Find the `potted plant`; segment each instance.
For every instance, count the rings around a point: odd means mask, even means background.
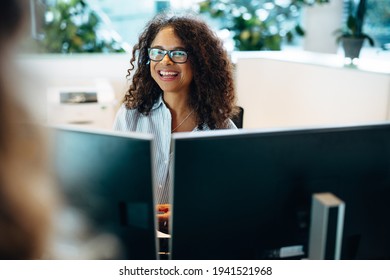
[[[283,40],[288,43],[292,42],[295,36],[304,36],[304,31],[299,22],[301,9],[306,6],[328,3],[330,0],[300,0],[280,1],[260,0],[256,1],[240,0],[204,0],[199,2],[199,11],[208,15],[215,19],[221,19],[221,29],[226,29],[230,31],[232,35],[236,49],[241,51],[262,50],[281,50]]]
[[[103,22],[100,16],[89,6],[87,1],[83,0],[58,0],[53,2],[49,2],[44,5],[44,21],[41,26],[42,32],[39,37],[35,38],[35,42],[33,42],[32,48],[39,52],[56,53],[115,53],[126,52],[121,43],[110,31],[102,32],[101,26]]]
[[[360,0],[358,3],[357,8],[354,0],[349,0],[349,11],[347,20],[346,24],[343,28],[336,31],[337,36],[337,42],[341,43],[344,50],[345,57],[350,59],[359,58],[360,52],[364,42],[366,40],[369,42],[370,46],[374,46],[374,40],[367,34],[363,32],[363,27],[366,10],[366,0]]]

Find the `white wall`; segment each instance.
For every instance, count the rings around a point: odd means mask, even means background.
[[[237,58],[236,70],[237,92],[239,104],[244,108],[244,128],[286,127],[351,124],[389,120],[390,70],[388,63],[388,73],[354,69],[343,67],[343,58],[335,55],[331,55],[308,53],[289,55],[282,53],[252,52]]]
[[[307,51],[337,54],[338,46],[336,41],[336,37],[334,33],[336,30],[341,28],[342,24],[343,4],[344,0],[330,0],[329,3],[322,4],[304,8],[302,17],[305,31],[305,35],[303,39],[303,48]]]

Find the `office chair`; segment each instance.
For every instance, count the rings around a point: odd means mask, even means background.
[[[238,112],[233,118],[232,116],[232,120],[237,127],[238,128],[243,128],[243,118],[244,110],[241,106],[237,106]]]

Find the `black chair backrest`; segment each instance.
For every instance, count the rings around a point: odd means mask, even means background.
[[[238,112],[232,119],[232,120],[237,127],[238,128],[243,128],[243,118],[244,110],[241,106],[237,106],[238,110]]]

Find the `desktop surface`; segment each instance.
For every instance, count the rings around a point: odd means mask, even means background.
[[[379,124],[345,127],[304,129],[277,131],[262,131],[216,132],[193,134],[178,134],[173,136],[173,147],[174,151],[172,200],[171,255],[172,259],[283,259],[307,257],[310,222],[310,211],[312,194],[323,192],[331,192],[346,203],[341,259],[390,259],[390,223],[388,217],[390,206],[387,200],[390,195],[390,123]]]

